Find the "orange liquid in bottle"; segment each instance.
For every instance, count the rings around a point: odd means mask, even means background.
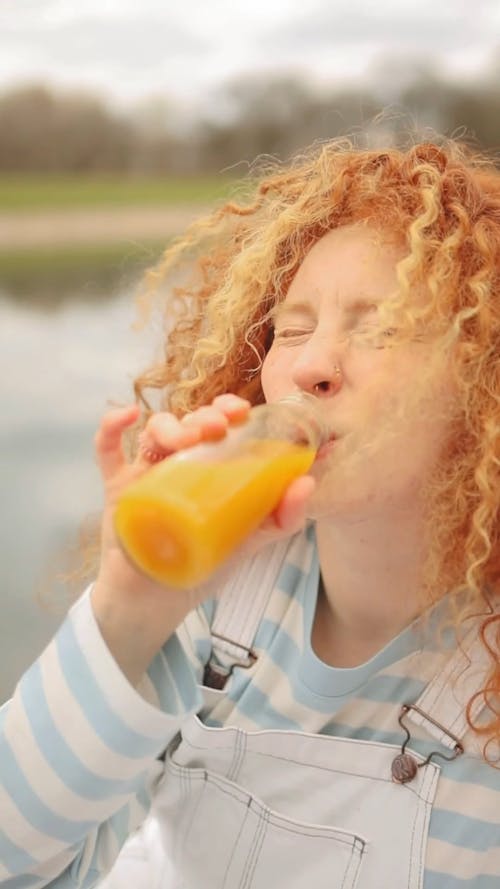
[[[154,467],[124,492],[120,498],[115,513],[115,529],[124,549],[143,572],[164,585],[186,589],[203,583],[228,556],[276,507],[289,483],[309,469],[315,459],[315,450],[308,446],[294,444],[286,441],[253,439],[245,441],[237,455],[214,461],[209,461],[171,457]]]

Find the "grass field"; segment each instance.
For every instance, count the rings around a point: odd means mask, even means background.
[[[55,176],[35,175],[13,176],[0,174],[0,213],[24,211],[42,211],[50,209],[64,209],[102,207],[127,207],[153,205],[208,204],[213,201],[233,194],[238,187],[238,181],[227,176],[219,175],[191,178],[96,176]]]
[[[241,193],[241,184],[236,179],[220,176],[187,179],[106,177],[16,176],[0,175],[0,292],[27,303],[56,306],[70,296],[91,300],[113,292],[139,277],[142,271],[156,262],[171,237],[188,224],[183,217],[222,198]],[[73,228],[75,216],[86,218],[84,236],[91,232],[92,237],[82,237],[82,232]],[[51,237],[42,245],[37,234],[40,225]],[[154,226],[148,225],[149,216],[164,213]],[[125,227],[117,225],[116,213]],[[35,221],[35,234],[30,230]],[[21,234],[14,235],[21,225]]]

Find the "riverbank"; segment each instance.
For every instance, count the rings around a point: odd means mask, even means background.
[[[195,219],[209,210],[209,205],[192,204],[181,206],[148,206],[57,209],[26,212],[0,212],[0,251],[38,249],[81,245],[156,242],[170,238],[181,231]]]

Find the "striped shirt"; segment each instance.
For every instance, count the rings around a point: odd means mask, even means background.
[[[110,869],[126,839],[144,819],[164,770],[160,755],[188,717],[202,708],[199,686],[211,651],[210,626],[216,605],[212,599],[192,613],[155,658],[137,691],[129,685],[106,647],[94,619],[88,590],[72,609],[54,639],[21,680],[11,701],[0,710],[0,885],[5,889],[92,887]],[[319,579],[319,567],[313,528],[292,539],[253,645],[260,657],[250,671],[236,668],[228,692],[203,717],[208,726],[235,726],[248,731],[272,728],[303,731],[401,745],[405,737],[397,721],[401,703],[416,701],[431,678],[440,671],[456,642],[451,631],[438,638],[439,607],[424,627],[414,623],[368,662],[353,669],[334,669],[318,659],[310,643]],[[435,804],[431,816],[425,862],[424,889],[497,889],[500,884],[500,772],[483,761],[472,733],[464,738],[465,754],[452,762],[443,761]],[[436,743],[418,727],[412,729],[410,748],[425,756],[436,750]]]

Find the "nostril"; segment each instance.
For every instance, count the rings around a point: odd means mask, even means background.
[[[324,380],[314,385],[314,390],[317,391],[328,392],[330,389],[330,384],[328,381]]]

